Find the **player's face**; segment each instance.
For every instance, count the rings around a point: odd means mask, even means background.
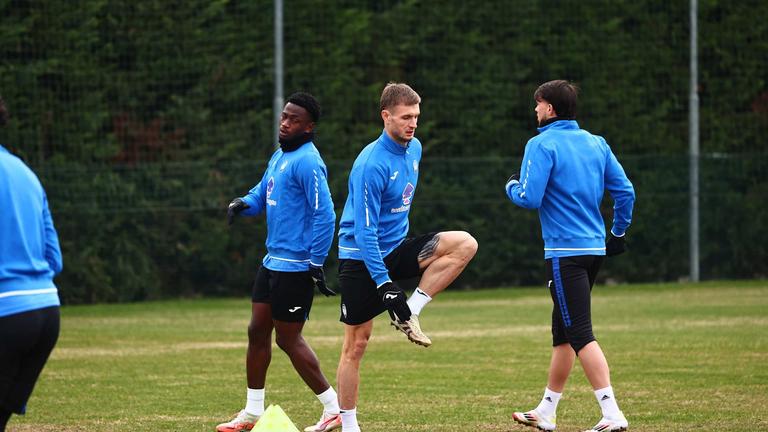
[[[392,139],[401,144],[405,144],[413,138],[417,127],[418,118],[420,114],[420,108],[419,104],[409,105],[404,105],[400,104],[382,111],[382,117],[384,121],[385,130]]]
[[[538,100],[535,109],[537,115],[537,119],[539,124],[548,119],[556,116],[553,106],[548,102],[542,99],[543,100]]]
[[[285,106],[281,114],[279,129],[279,136],[280,140],[290,140],[304,134],[312,131],[314,127],[314,123],[309,113],[302,107],[289,102]]]

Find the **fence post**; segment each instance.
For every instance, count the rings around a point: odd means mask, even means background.
[[[275,0],[274,9],[275,14],[274,19],[274,34],[275,44],[274,61],[275,71],[274,94],[274,129],[273,136],[274,140],[273,144],[275,148],[279,147],[279,126],[280,118],[283,106],[283,83],[284,69],[283,60],[284,56],[283,37],[283,0]]]
[[[700,152],[699,133],[699,107],[698,84],[698,64],[697,41],[698,32],[697,25],[697,0],[690,0],[690,88],[689,111],[689,154],[690,192],[690,280],[697,283],[700,279],[699,256],[700,247],[699,236],[699,156]]]

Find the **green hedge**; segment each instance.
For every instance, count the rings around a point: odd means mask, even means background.
[[[317,2],[308,0],[285,3],[286,93],[303,88],[317,94],[324,108],[317,141],[328,164],[338,216],[346,196],[346,175],[356,154],[382,130],[377,98],[387,80],[408,81],[424,98],[418,134],[425,146],[420,183],[411,217],[413,231],[465,229],[479,239],[480,252],[454,287],[539,284],[544,273],[537,213],[516,208],[504,197],[503,182],[518,168],[525,143],[535,132],[532,92],[543,81],[566,77],[582,86],[579,120],[582,127],[606,137],[636,186],[638,200],[629,238],[631,253],[606,263],[601,278],[614,281],[678,280],[688,275],[688,11],[686,2],[574,1]],[[173,296],[245,294],[264,250],[264,219],[241,221],[231,230],[224,222],[224,205],[258,181],[273,147],[273,27],[272,2],[209,1],[106,1],[0,2],[0,89],[14,117],[0,133],[0,140],[37,170],[47,190],[63,247],[66,271],[57,279],[65,303],[130,301]],[[768,2],[700,2],[702,273],[703,278],[747,278],[768,276],[767,232],[768,158],[763,141],[768,131],[768,85],[763,53],[768,51]],[[610,202],[605,200],[605,217],[611,221]],[[335,249],[328,264],[333,276]]]

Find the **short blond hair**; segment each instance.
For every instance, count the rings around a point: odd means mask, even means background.
[[[402,83],[389,82],[382,91],[380,102],[381,111],[401,104],[407,106],[419,104],[422,101],[420,97],[409,85]]]

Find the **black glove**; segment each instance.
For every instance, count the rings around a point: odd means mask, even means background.
[[[627,250],[625,242],[625,236],[617,237],[610,232],[607,240],[606,241],[606,256],[611,257],[623,253]]]
[[[309,269],[310,276],[312,277],[313,281],[319,292],[326,296],[335,296],[337,293],[328,287],[326,283],[323,267],[319,266],[315,266],[310,264]]]
[[[227,216],[228,224],[231,225],[233,224],[235,216],[244,210],[250,208],[250,207],[245,201],[240,198],[236,198],[231,201],[228,207],[227,212]]]
[[[411,311],[407,303],[407,298],[403,290],[394,283],[390,281],[377,288],[377,292],[381,297],[383,303],[387,309],[393,321],[396,320],[402,322],[409,320],[411,316]]]

